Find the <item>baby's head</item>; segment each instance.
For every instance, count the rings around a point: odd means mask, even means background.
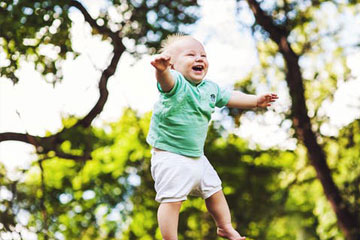
[[[190,36],[177,34],[169,36],[162,44],[162,48],[161,51],[162,53],[171,57],[172,70],[173,69],[179,72],[189,81],[195,84],[199,83],[203,80],[207,73],[209,64],[207,58],[205,50],[202,44],[197,40]]]

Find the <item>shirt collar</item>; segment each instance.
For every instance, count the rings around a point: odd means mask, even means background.
[[[185,78],[191,85],[195,87],[199,87],[203,85],[205,82],[204,78],[200,83],[196,84],[189,80]]]

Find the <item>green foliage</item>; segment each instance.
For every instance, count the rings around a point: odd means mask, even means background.
[[[43,1],[21,0],[6,0],[0,2],[0,49],[5,55],[6,60],[1,65],[0,75],[9,78],[15,83],[19,80],[16,73],[20,66],[21,61],[33,62],[37,71],[46,76],[49,81],[54,84],[62,79],[61,62],[68,57],[75,57],[79,54],[72,49],[72,42],[70,30],[73,23],[70,17],[75,8],[73,6],[77,1],[62,0],[58,1],[49,0]],[[113,0],[108,2],[106,7],[101,10],[98,16],[92,16],[98,26],[110,29],[120,37],[129,52],[137,56],[149,51],[154,52],[159,46],[160,41],[169,34],[180,31],[186,31],[186,26],[195,22],[198,17],[197,11],[197,1],[187,0],[171,1],[159,0],[155,1],[135,0]],[[92,28],[92,34],[102,34],[103,39],[108,39],[108,33],[101,32],[98,28]],[[50,49],[54,53],[50,56],[44,53],[44,48]],[[84,5],[86,9],[86,1],[81,1]]]
[[[1,217],[6,224],[0,231],[12,231],[14,226],[18,224],[36,233],[39,239],[53,238],[57,235],[61,235],[67,239],[115,239],[126,228],[129,214],[133,206],[129,200],[133,193],[134,187],[138,185],[137,168],[138,164],[149,158],[150,152],[148,146],[144,144],[143,132],[146,128],[133,111],[125,110],[122,119],[117,123],[110,126],[110,134],[98,129],[90,129],[93,135],[110,141],[88,142],[93,144],[92,159],[85,162],[78,162],[61,159],[54,157],[35,162],[33,166],[27,170],[24,180],[15,183],[4,179],[2,183],[9,191],[14,191],[11,200],[1,199],[1,205],[5,206],[5,211],[1,211]],[[30,215],[26,223],[15,218],[15,209],[20,209]],[[76,142],[77,134],[69,134],[68,139],[70,143]],[[79,150],[68,148],[69,153],[74,154]],[[9,187],[12,183],[16,187],[16,191]],[[13,203],[12,207],[7,203]]]
[[[130,22],[123,24],[123,29],[124,36],[134,42],[135,47],[144,44],[148,47],[147,51],[153,52],[159,48],[159,44],[168,34],[186,31],[186,27],[191,24],[199,17],[197,1],[192,0],[174,1],[158,0],[154,1],[138,0],[115,0],[114,4],[121,6],[124,10],[121,15],[126,16],[128,12],[130,16]],[[134,49],[128,49],[133,53],[141,53],[140,49],[132,48]]]
[[[359,3],[355,1],[330,1],[326,0],[316,1],[280,1],[263,2],[261,6],[271,18],[275,24],[283,29],[287,32],[287,39],[295,53],[299,56],[299,62],[302,73],[306,102],[308,110],[308,114],[311,119],[315,130],[318,131],[321,125],[330,121],[322,109],[323,104],[333,102],[333,96],[340,84],[352,78],[352,74],[349,68],[347,60],[349,52],[357,50],[357,42],[350,40],[345,42],[346,31],[351,31],[347,26],[351,21],[356,22],[355,19],[359,12]],[[259,84],[263,85],[271,91],[280,92],[279,86],[282,86],[287,72],[287,67],[275,42],[271,40],[266,32],[255,23],[251,25],[257,46],[259,60],[259,64],[250,75],[255,88]],[[332,19],[337,19],[337,21],[332,21]]]
[[[14,197],[13,194],[16,187],[16,182],[12,182],[10,179],[9,180],[6,174],[6,170],[3,164],[1,162],[0,164],[0,193],[1,191],[0,200],[0,232],[3,228],[6,231],[11,231],[15,225],[16,221],[15,217],[16,213],[13,208],[13,202],[11,201]]]
[[[0,30],[0,48],[6,55],[6,65],[1,67],[0,75],[10,78],[15,84],[18,80],[15,73],[20,66],[20,61],[23,60],[34,62],[37,70],[43,74],[52,74],[52,76],[62,77],[57,71],[58,59],[66,59],[66,53],[73,52],[71,47],[70,34],[71,21],[68,16],[69,8],[68,1],[36,1],[22,0],[18,1],[8,0],[0,2],[0,25],[2,26]],[[58,56],[55,60],[48,56],[41,54],[41,50],[44,46],[49,46]]]
[[[117,122],[104,127],[105,131],[92,127],[92,134],[107,141],[94,142],[95,147],[91,153],[92,159],[85,162],[78,162],[55,158],[50,158],[34,164],[25,174],[21,181],[14,181],[6,178],[5,169],[1,170],[1,188],[11,193],[8,197],[0,196],[0,216],[3,224],[0,228],[0,233],[10,231],[16,233],[14,226],[19,225],[36,233],[39,239],[54,238],[61,235],[66,239],[161,239],[156,218],[158,204],[155,200],[154,183],[150,174],[150,150],[145,140],[150,120],[150,113],[140,117],[132,110],[126,109],[121,119]],[[294,152],[289,151],[249,149],[247,142],[233,135],[224,137],[212,126],[209,131],[206,146],[206,154],[223,181],[223,189],[229,204],[236,228],[250,239],[315,239],[343,239],[336,225],[336,219],[327,200],[323,196],[321,187],[312,168],[307,165],[306,153],[301,147]],[[341,132],[336,140],[326,138],[326,146],[338,184],[344,187],[342,191],[351,204],[354,212],[358,211],[360,197],[358,159],[360,121],[355,121]],[[179,225],[179,239],[216,239],[216,227],[202,199],[190,197],[182,206]],[[28,220],[19,222],[19,218],[14,217],[20,212],[29,214]],[[69,135],[70,143],[76,135]],[[74,150],[68,149],[70,154]]]

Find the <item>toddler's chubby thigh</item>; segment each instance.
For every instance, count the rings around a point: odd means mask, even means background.
[[[199,173],[199,168],[196,166],[199,165],[200,160],[197,158],[190,158],[177,154],[165,151],[153,151],[153,155],[151,161],[151,173],[153,178],[155,182],[155,189],[157,193],[156,197],[156,201],[161,202],[170,202],[183,201],[187,199],[187,195],[190,193],[194,186],[200,182],[201,175]]]

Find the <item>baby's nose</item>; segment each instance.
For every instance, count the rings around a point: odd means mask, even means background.
[[[203,61],[203,57],[199,56],[197,56],[196,59],[196,61]]]

